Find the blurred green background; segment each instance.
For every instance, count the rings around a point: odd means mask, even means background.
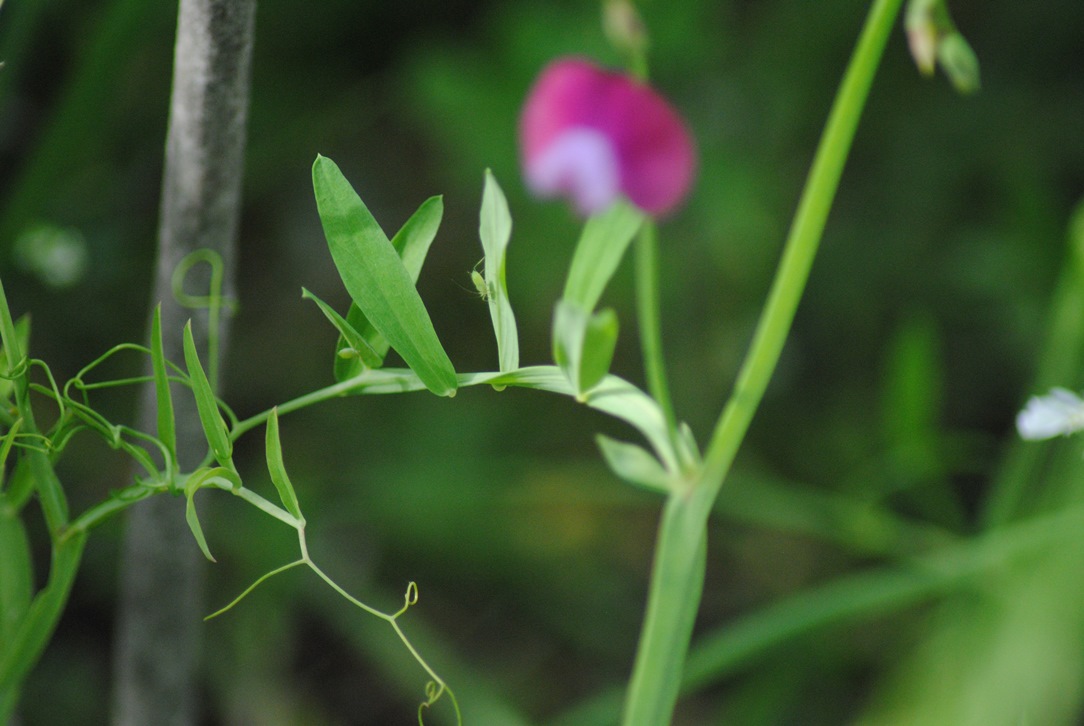
[[[886,53],[793,334],[713,522],[700,635],[723,638],[730,660],[705,664],[676,718],[682,724],[964,723],[1011,696],[1012,666],[1026,664],[1052,712],[1030,710],[1031,723],[1070,723],[1079,708],[1084,639],[1079,562],[1038,555],[1022,571],[996,559],[964,588],[926,585],[892,595],[891,577],[940,575],[962,565],[922,559],[990,528],[986,515],[1018,408],[1031,392],[1074,205],[1084,190],[1084,5],[1077,0],[984,3],[958,0],[950,7],[982,62],[983,91],[967,99],[916,72],[899,28]],[[445,220],[418,284],[446,348],[459,371],[494,369],[496,356],[487,309],[470,291],[469,270],[481,255],[476,224],[485,167],[492,168],[508,196],[515,225],[507,272],[526,364],[549,361],[549,324],[579,225],[563,205],[529,199],[518,176],[514,123],[527,86],[549,58],[572,53],[618,64],[600,29],[598,1],[263,2],[259,5],[239,260],[239,298],[224,396],[242,418],[330,382],[334,332],[299,292],[302,284],[344,311],[349,300],[337,281],[312,200],[309,167],[318,152],[334,159],[390,233],[430,194],[444,194]],[[620,482],[599,463],[593,433],[632,437],[630,430],[563,399],[528,391],[469,389],[450,401],[421,394],[340,400],[283,418],[284,455],[308,519],[313,557],[356,596],[394,610],[411,579],[422,593],[404,626],[459,696],[468,724],[606,723],[591,711],[567,712],[626,679],[640,623],[659,501]],[[0,15],[0,267],[15,313],[34,312],[33,351],[63,380],[115,343],[144,339],[177,7],[143,0],[7,0]],[[685,115],[699,143],[701,174],[687,207],[661,226],[664,338],[678,413],[703,442],[722,406],[756,321],[824,118],[867,8],[866,2],[645,0],[653,81]],[[312,576],[295,570],[266,584],[233,612],[205,626],[205,724],[410,724],[426,679],[383,624],[351,609]],[[120,521],[96,531],[67,616],[24,694],[23,724],[106,723]],[[293,534],[229,498],[205,495],[199,506],[217,564],[208,568],[208,612],[226,603],[258,575],[295,557]],[[1032,478],[1017,474],[1031,512],[1070,512],[1083,463],[1071,441],[1062,460],[1024,450]],[[90,438],[74,444],[60,471],[76,505],[98,501],[130,477],[126,462]],[[614,371],[641,382],[628,264],[606,295],[624,323]],[[237,459],[250,487],[267,488],[261,435],[242,440]],[[59,244],[76,249],[72,278],[43,276],[40,255]],[[804,604],[813,614],[781,613],[777,640],[740,649],[775,631],[753,618],[781,602]],[[979,655],[992,667],[941,700],[926,678],[955,683]],[[115,419],[130,417],[135,397],[118,392],[95,399]],[[836,582],[852,588],[834,599],[841,615],[809,594]],[[451,722],[444,702],[432,722]]]

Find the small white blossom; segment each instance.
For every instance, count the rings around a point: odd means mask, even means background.
[[[1016,416],[1016,427],[1022,439],[1035,441],[1047,439],[1060,435],[1067,435],[1084,429],[1084,399],[1071,391],[1061,388],[1054,388],[1046,396],[1031,396],[1024,409]]]

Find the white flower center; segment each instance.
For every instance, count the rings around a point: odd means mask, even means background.
[[[528,161],[526,173],[528,185],[535,194],[544,198],[566,194],[580,213],[589,215],[607,208],[620,193],[620,171],[613,143],[602,133],[590,128],[576,127],[562,133],[543,151]]]

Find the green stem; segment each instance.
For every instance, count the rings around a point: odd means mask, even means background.
[[[776,366],[808,277],[868,93],[890,32],[903,0],[875,0],[832,108],[791,228],[780,265],[750,348],[740,372],[733,392],[715,428],[706,456],[704,480],[710,483],[698,494],[709,502],[715,499]]]
[[[29,398],[30,387],[28,367],[24,366],[26,354],[21,348],[2,281],[0,281],[0,337],[7,359],[9,370],[3,373],[13,377],[16,407],[23,422],[22,427],[25,434],[32,436],[39,433]],[[65,494],[46,453],[32,450],[27,455],[42,509],[54,546],[68,522],[68,504]]]
[[[665,505],[658,535],[646,613],[638,645],[635,664],[626,694],[622,724],[629,726],[656,726],[669,723],[677,700],[682,671],[702,593],[706,555],[706,533],[695,512],[689,508],[689,500],[679,496],[671,496]]]
[[[786,243],[784,253],[752,343],[731,396],[715,428],[703,466],[687,499],[682,494],[672,495],[665,508],[656,549],[645,620],[625,704],[623,723],[629,726],[655,726],[669,722],[677,700],[683,666],[702,587],[704,546],[708,515],[777,364],[810,271],[866,99],[902,0],[876,0],[873,4],[830,113]]]

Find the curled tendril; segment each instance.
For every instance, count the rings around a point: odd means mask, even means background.
[[[418,706],[418,718],[419,726],[424,726],[424,712],[434,705],[446,692],[450,700],[456,715],[456,723],[462,725],[462,718],[457,699],[451,689],[447,687],[445,683],[435,680],[429,680],[425,687],[426,700]]]
[[[418,718],[419,726],[424,726],[424,712],[434,704],[441,696],[445,689],[443,684],[431,680],[426,683],[425,690],[426,700],[419,705],[418,710]]]
[[[209,361],[208,377],[213,389],[217,389],[218,375],[218,351],[220,330],[219,317],[223,308],[232,313],[236,308],[235,301],[224,298],[225,263],[220,254],[210,249],[200,248],[186,255],[176,266],[171,277],[171,286],[174,297],[179,305],[189,308],[208,310],[208,324],[207,328]],[[194,266],[204,262],[211,268],[208,295],[189,295],[184,289],[185,278]]]
[[[30,359],[24,355],[15,365],[5,372],[0,372],[0,379],[13,380],[22,376],[25,375],[30,364]]]
[[[181,306],[194,309],[208,308],[212,309],[224,307],[232,312],[237,303],[222,296],[225,273],[225,263],[221,256],[215,251],[206,248],[193,251],[180,260],[175,268],[171,278],[171,288],[175,299]],[[190,271],[201,262],[210,266],[211,276],[208,295],[192,295],[184,291],[184,281]]]
[[[406,612],[409,608],[417,603],[419,598],[419,591],[416,582],[410,580],[404,595],[404,606],[389,617],[394,621]]]

